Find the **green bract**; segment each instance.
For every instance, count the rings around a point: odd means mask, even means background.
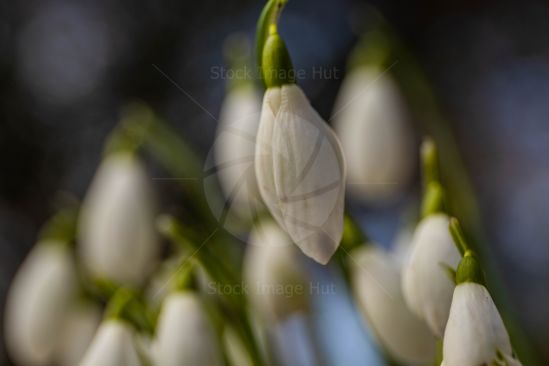
[[[460,262],[457,269],[456,278],[456,284],[458,285],[462,283],[469,282],[485,285],[484,276],[480,263],[476,257],[476,255],[470,250],[468,250],[463,257]]]

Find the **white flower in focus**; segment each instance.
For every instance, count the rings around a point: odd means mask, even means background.
[[[157,365],[166,366],[189,366],[202,365],[215,366],[223,364],[221,353],[215,331],[206,314],[202,303],[196,294],[176,292],[169,295],[164,301],[158,321],[155,342],[153,346],[153,357]]]
[[[443,350],[444,366],[508,365],[506,366],[521,365],[520,361],[514,358],[510,340],[500,315],[489,293],[483,285],[472,282],[465,282],[455,287],[449,316],[444,336]]]
[[[348,175],[347,180],[349,192],[366,201],[373,203],[382,203],[398,198],[409,182],[413,172],[415,162],[414,137],[409,122],[409,115],[398,87],[390,74],[384,74],[378,67],[364,66],[354,70],[345,78],[334,109],[334,128],[340,138],[346,159]]]
[[[276,223],[262,221],[251,232],[249,242],[244,260],[244,278],[250,299],[255,310],[259,312],[263,320],[281,320],[297,312],[307,311],[309,307],[309,278],[300,258],[301,254],[295,247],[288,236]]]
[[[110,319],[104,321],[100,326],[81,362],[79,366],[142,366],[135,342],[135,333],[129,324],[122,320]]]
[[[344,195],[345,187],[345,162],[339,142],[335,134],[312,107],[300,87],[294,84],[285,84],[280,87],[269,87],[264,96],[256,148],[255,167],[260,193],[269,210],[279,224],[306,255],[323,264],[327,263],[339,245],[343,229]]]
[[[159,250],[154,229],[153,204],[152,193],[149,186],[148,178],[136,158],[124,153],[118,153],[107,157],[100,166],[85,198],[79,223],[79,253],[85,267],[93,276],[107,278],[123,284],[135,286],[141,284],[150,272],[157,258]]]
[[[78,365],[90,344],[102,319],[102,315],[100,309],[95,305],[91,303],[78,303],[73,305],[66,316],[65,324],[61,329],[61,337],[60,342],[55,353],[56,365],[65,366],[71,366]]]
[[[221,187],[226,198],[231,204],[230,210],[234,210],[236,214],[244,218],[252,219],[260,199],[254,167],[255,146],[261,108],[261,98],[253,84],[248,84],[232,88],[228,93],[222,105],[214,148],[215,148],[215,162]]]
[[[7,348],[13,359],[18,363],[24,365],[49,365],[60,340],[59,329],[63,326],[67,312],[76,297],[78,289],[76,271],[70,250],[64,243],[52,242],[43,242],[34,247],[17,273],[8,293],[5,314],[5,333]]]
[[[418,225],[414,233],[412,244],[412,252],[408,262],[403,271],[403,292],[406,301],[411,310],[428,324],[431,330],[437,337],[442,338],[449,312],[455,285],[448,273],[449,269],[455,270],[461,258],[460,254],[455,246],[449,230],[449,218],[443,214],[434,214],[423,219]]]
[[[435,339],[425,323],[409,310],[404,300],[401,288],[401,268],[396,253],[394,256],[377,247],[367,246],[355,250],[351,254],[355,262],[351,272],[354,294],[367,321],[373,329],[373,333],[389,354],[396,360],[403,363],[413,365],[420,365],[427,364],[433,360],[435,355]]]

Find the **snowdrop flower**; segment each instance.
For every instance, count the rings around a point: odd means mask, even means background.
[[[30,253],[17,273],[8,293],[5,314],[5,332],[7,348],[14,361],[22,365],[49,365],[52,361],[53,355],[60,341],[60,334],[59,329],[63,326],[66,314],[77,294],[77,276],[70,250],[65,243],[50,241],[38,244]]]
[[[234,211],[236,215],[246,219],[252,219],[261,201],[258,190],[254,167],[255,146],[261,108],[261,96],[254,83],[246,77],[249,54],[249,45],[246,39],[238,35],[231,35],[225,43],[225,53],[231,64],[231,68],[235,77],[229,80],[228,91],[221,107],[216,139],[214,145],[215,162],[218,176],[224,195],[230,203],[229,210]]]
[[[101,324],[92,342],[86,352],[79,366],[122,366],[141,366],[142,364],[136,347],[134,330],[129,324],[122,320],[116,319],[108,319]]]
[[[429,364],[435,357],[435,339],[424,322],[409,310],[404,300],[401,288],[401,271],[399,255],[386,252],[380,248],[372,246],[363,246],[353,251],[351,255],[354,259],[355,264],[352,269],[351,275],[354,293],[365,318],[370,324],[375,336],[392,358],[399,362],[412,365]]]
[[[104,277],[130,286],[140,285],[149,273],[158,256],[158,245],[154,231],[153,208],[153,201],[147,177],[136,158],[127,153],[115,153],[105,158],[100,166],[85,198],[79,223],[79,254],[86,269],[95,277]]]
[[[277,35],[275,25],[271,23],[271,32],[266,41],[263,51],[263,74],[267,88],[264,96],[258,132],[255,159],[255,168],[260,193],[267,207],[278,223],[305,254],[320,263],[326,264],[336,250],[342,237],[345,181],[345,162],[340,144],[335,134],[312,107],[300,87],[296,85],[290,59],[282,39]]]
[[[251,301],[254,307],[259,313],[263,320],[282,320],[297,312],[306,312],[309,307],[309,298],[308,277],[300,258],[300,252],[293,246],[290,238],[277,224],[271,221],[262,221],[252,230],[244,260],[244,278]]]
[[[55,364],[62,366],[71,366],[78,365],[90,344],[101,322],[101,311],[96,305],[87,302],[74,304],[67,314],[64,326],[61,329],[61,339],[57,349],[55,358],[56,360]]]
[[[236,87],[229,91],[222,105],[215,145],[215,160],[217,168],[217,172],[224,195],[231,203],[230,209],[235,211],[235,213],[245,218],[251,219],[260,199],[254,167],[255,144],[260,115],[261,101],[259,94],[253,85],[250,83]]]
[[[456,277],[457,285],[454,291],[450,312],[444,335],[443,352],[445,366],[511,365],[521,365],[520,361],[514,358],[510,340],[501,317],[489,293],[483,284],[480,266],[472,253],[468,251],[460,263]]]
[[[382,203],[393,200],[401,194],[410,180],[414,166],[414,138],[409,122],[409,115],[398,87],[389,73],[385,73],[376,66],[362,66],[355,69],[345,78],[334,109],[334,127],[341,141],[348,168],[348,188],[351,193],[369,203]]]
[[[412,311],[427,323],[432,331],[437,337],[442,338],[448,317],[453,292],[455,285],[449,274],[449,270],[455,270],[461,257],[450,234],[449,227],[449,217],[441,212],[425,217],[418,225],[414,233],[412,241],[412,252],[408,262],[403,271],[403,291],[406,302]]]
[[[204,307],[197,295],[190,292],[174,292],[165,299],[158,322],[155,342],[153,346],[153,357],[156,363],[161,366],[189,366],[202,365],[215,366],[223,364],[220,350],[214,329],[205,312]]]

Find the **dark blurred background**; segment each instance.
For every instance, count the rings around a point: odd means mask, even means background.
[[[211,67],[223,65],[222,43],[228,34],[239,30],[253,37],[255,22],[262,7],[262,1],[155,1],[151,0],[133,1],[28,1],[0,2],[0,308],[15,271],[33,244],[39,227],[53,213],[56,194],[61,190],[82,197],[100,159],[104,139],[117,122],[121,107],[135,99],[146,101],[190,141],[198,152],[205,156],[213,140],[216,122],[173,84],[176,83],[216,117],[225,91],[224,80],[212,77]],[[424,70],[457,139],[479,200],[491,250],[520,319],[546,365],[549,360],[549,298],[549,176],[549,4],[543,1],[376,1],[370,2],[389,22]],[[354,27],[366,2],[334,0],[290,0],[280,27],[296,65],[305,68],[317,64],[345,71],[346,59],[357,39]],[[329,117],[341,79],[333,78],[326,80],[301,80],[301,84],[322,116]],[[9,363],[0,338],[0,365]]]

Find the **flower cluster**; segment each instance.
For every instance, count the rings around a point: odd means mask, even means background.
[[[80,207],[65,209],[50,220],[13,281],[5,309],[6,342],[12,359],[20,365],[142,366],[301,365],[301,360],[280,357],[289,343],[276,336],[293,321],[304,334],[314,329],[315,294],[305,290],[319,273],[336,278],[342,285],[329,294],[349,294],[386,361],[409,365],[477,366],[482,365],[520,365],[506,328],[485,281],[483,264],[458,222],[450,215],[449,196],[440,177],[438,152],[434,141],[427,137],[420,150],[424,177],[421,218],[411,222],[389,251],[368,239],[347,208],[358,203],[378,207],[400,201],[414,175],[415,158],[411,111],[395,74],[383,75],[391,46],[378,38],[376,52],[357,52],[336,102],[333,115],[334,129],[316,112],[296,80],[290,54],[276,27],[285,0],[268,0],[257,27],[257,61],[265,89],[262,102],[259,89],[251,80],[232,79],[221,112],[213,153],[220,189],[205,198],[194,182],[182,182],[184,200],[171,202],[170,208],[159,205],[140,153],[145,150],[175,177],[191,172],[198,175],[193,150],[145,106],[131,108],[108,141],[107,149]],[[231,54],[232,69],[247,68],[247,52]],[[178,205],[177,215],[160,213]]]

